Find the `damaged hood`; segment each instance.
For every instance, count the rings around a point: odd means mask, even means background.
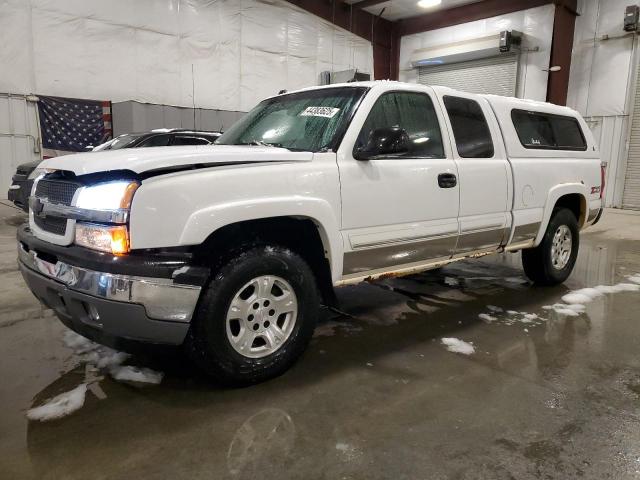
[[[119,170],[128,170],[139,173],[165,169],[173,169],[183,167],[187,168],[193,165],[237,164],[271,162],[298,162],[311,161],[314,153],[308,152],[292,152],[284,148],[257,146],[204,145],[200,146],[136,148],[84,153],[60,156],[43,161],[38,167],[70,171],[78,175]]]

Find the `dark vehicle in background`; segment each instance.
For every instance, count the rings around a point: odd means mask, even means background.
[[[120,135],[109,141],[95,147],[86,147],[92,151],[112,150],[126,148],[137,148],[167,146],[200,145],[206,145],[212,143],[223,134],[220,132],[211,132],[177,129],[158,129],[150,132],[142,133],[133,133]]]
[[[219,132],[201,131],[181,129],[160,129],[142,133],[122,134],[96,147],[88,146],[86,150],[95,151],[113,150],[127,148],[138,148],[168,146],[201,145],[211,144],[223,134]],[[19,165],[14,176],[8,192],[8,200],[28,213],[28,200],[35,177],[39,174],[36,170],[41,161],[34,161]]]

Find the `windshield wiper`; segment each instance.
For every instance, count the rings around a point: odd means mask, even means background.
[[[249,142],[237,142],[226,144],[222,144],[222,143],[219,145],[226,145],[245,146],[261,146],[276,147],[280,147],[280,145],[265,142],[257,140],[253,140]]]
[[[293,147],[287,147],[279,143],[270,143],[259,140],[253,140],[250,142],[241,142],[235,143],[232,145],[247,146],[264,146],[278,148],[283,148],[293,152],[293,151],[298,152],[306,152],[311,150]]]
[[[282,148],[282,144],[274,143],[270,143],[260,140],[255,139],[248,143],[249,145],[264,146]]]

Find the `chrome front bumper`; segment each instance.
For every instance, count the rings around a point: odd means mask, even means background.
[[[179,284],[168,278],[159,278],[143,277],[106,273],[82,268],[64,263],[59,261],[54,264],[38,257],[37,252],[25,250],[22,244],[18,241],[18,254],[19,262],[25,267],[50,279],[63,284],[69,289],[80,293],[107,300],[142,305],[150,319],[189,323],[195,309],[201,290],[201,286]]]

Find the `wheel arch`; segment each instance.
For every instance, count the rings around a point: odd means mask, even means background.
[[[567,208],[575,214],[578,222],[578,226],[581,230],[586,222],[588,214],[588,194],[586,186],[581,183],[571,183],[558,185],[550,190],[545,205],[540,229],[536,237],[534,245],[538,246],[542,240],[554,210],[559,207]]]
[[[224,225],[210,233],[204,241],[195,248],[196,254],[205,261],[213,265],[233,255],[235,251],[255,245],[271,244],[285,247],[304,258],[314,272],[324,304],[334,305],[336,301],[333,289],[333,261],[336,253],[331,244],[331,238],[323,225],[314,218],[302,215],[283,216],[266,217],[243,220]]]

